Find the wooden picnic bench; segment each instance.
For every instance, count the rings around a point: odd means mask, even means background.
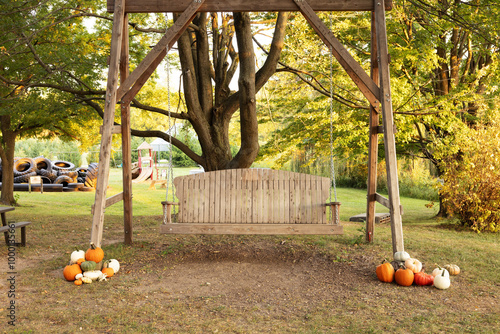
[[[326,203],[330,189],[330,179],[313,175],[266,169],[230,169],[175,177],[174,182],[178,202],[163,201],[163,223],[160,229],[160,233],[177,234],[343,234],[338,215],[340,202]],[[172,208],[179,205],[176,223],[172,221]],[[333,220],[329,218],[331,209]]]
[[[26,227],[32,223],[30,222],[7,222],[6,213],[15,209],[14,207],[0,207],[0,214],[2,222],[2,226],[0,228],[0,233],[4,232],[5,241],[7,245],[26,246]],[[16,229],[21,228],[21,242],[16,242],[12,243],[9,239],[9,230],[13,228]]]

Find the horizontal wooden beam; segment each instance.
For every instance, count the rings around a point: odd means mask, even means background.
[[[217,224],[195,223],[173,223],[160,225],[160,233],[165,234],[218,234],[265,235],[292,235],[301,234],[316,235],[332,235],[343,234],[343,227],[339,225],[321,224]]]
[[[390,209],[390,200],[383,196],[377,193],[375,193],[375,201],[376,201],[385,207]],[[404,206],[400,205],[400,214],[403,215],[403,207]]]
[[[106,208],[123,200],[123,192],[121,192],[117,194],[110,197],[105,200],[104,208]],[[91,213],[94,214],[95,205],[92,205],[91,209]]]
[[[259,12],[282,11],[297,11],[298,9],[292,0],[230,0],[226,1],[216,0],[206,0],[204,4],[199,9],[200,12]],[[125,11],[128,13],[144,13],[151,12],[155,13],[164,12],[181,12],[185,10],[190,3],[195,2],[200,0],[178,0],[172,1],[166,0],[162,1],[156,0],[126,0]],[[308,0],[314,11],[374,11],[374,0]],[[107,9],[109,13],[114,12],[114,0],[107,0]],[[385,0],[385,9],[389,11],[392,7],[392,0]]]

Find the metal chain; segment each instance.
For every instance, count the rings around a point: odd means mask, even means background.
[[[333,194],[334,202],[337,202],[337,196],[335,174],[335,169],[333,155],[333,51],[331,45],[330,48],[330,85],[330,127],[329,131],[330,149],[330,197],[329,202],[332,202],[332,188],[333,190]],[[334,208],[330,207],[330,221],[338,225],[339,223],[339,218],[337,213],[333,218],[333,209]],[[330,31],[332,28],[332,15],[330,12],[329,17],[329,25]],[[339,210],[335,205],[335,211]]]
[[[172,133],[171,110],[171,103],[170,80],[170,62],[168,56],[168,51],[167,49],[166,61],[167,83],[167,90],[168,92],[167,97],[168,119],[169,148],[169,160],[168,164],[169,164],[167,173],[166,192],[166,201],[169,201],[169,194],[171,191],[171,201],[174,202],[175,198],[174,194],[173,171],[173,157],[172,153],[173,149],[172,144]],[[174,215],[176,210],[176,206],[174,206]]]

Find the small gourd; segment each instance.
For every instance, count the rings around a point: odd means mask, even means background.
[[[75,276],[75,280],[78,280],[82,278],[84,276],[82,275],[84,274],[80,273]]]
[[[83,281],[80,279],[78,279],[74,281],[74,284],[78,286],[83,284]]]
[[[410,258],[410,255],[406,252],[404,251],[394,252],[394,259],[395,261],[399,261],[403,262]]]
[[[411,270],[415,273],[417,273],[421,271],[422,269],[422,265],[421,261],[418,260],[413,258],[410,258],[405,261],[405,267]]]
[[[434,280],[434,276],[424,273],[426,272],[420,271],[422,272],[415,273],[414,277],[414,281],[416,285],[423,286],[428,286],[433,285]]]
[[[453,276],[458,275],[460,273],[460,269],[458,265],[452,264],[448,264],[444,266],[444,269],[448,270],[449,274]]]
[[[78,260],[82,258],[85,258],[85,251],[81,250],[76,250],[72,252],[70,256],[70,263],[72,264],[77,263]]]
[[[451,284],[449,276],[447,276],[445,275],[445,271],[443,271],[442,274],[434,277],[434,283],[433,283],[435,287],[442,290],[447,289],[449,288]]]
[[[83,272],[91,271],[96,269],[96,262],[92,261],[86,261],[82,263],[80,265]]]
[[[394,279],[394,274],[395,272],[393,267],[390,263],[385,260],[381,264],[376,267],[376,274],[378,278],[381,282],[386,282],[391,283]]]
[[[442,268],[438,266],[438,267],[433,270],[431,274],[435,277],[437,277],[439,275],[443,275],[447,277],[449,277],[449,272],[445,269]]]
[[[89,284],[92,283],[92,279],[88,277],[84,277],[81,279],[83,283]]]
[[[89,278],[94,281],[98,279],[102,276],[102,272],[98,270],[95,270],[91,271],[87,271],[83,273],[83,276]]]

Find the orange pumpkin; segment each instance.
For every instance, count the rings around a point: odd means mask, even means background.
[[[82,272],[80,266],[77,264],[71,264],[73,265],[68,265],[64,268],[63,273],[64,276],[67,281],[74,281],[77,274],[81,274]]]
[[[85,258],[81,258],[77,260],[76,264],[81,265],[81,263],[85,262]]]
[[[102,261],[104,257],[104,253],[102,249],[99,247],[95,246],[95,244],[91,242],[90,247],[86,252],[85,255],[85,259],[88,261],[93,261],[97,263],[101,262]]]
[[[397,284],[404,286],[411,286],[414,280],[414,275],[413,270],[400,268],[396,271],[395,276],[395,280]]]
[[[106,274],[106,277],[110,278],[111,277],[114,275],[114,270],[111,268],[107,267],[105,268],[104,268],[100,271],[104,274]]]
[[[83,283],[84,282],[80,279],[76,280],[74,282],[75,285],[82,285]]]
[[[394,274],[395,272],[393,267],[390,263],[385,260],[381,264],[376,267],[376,274],[378,278],[381,282],[386,282],[391,283],[394,279]]]

